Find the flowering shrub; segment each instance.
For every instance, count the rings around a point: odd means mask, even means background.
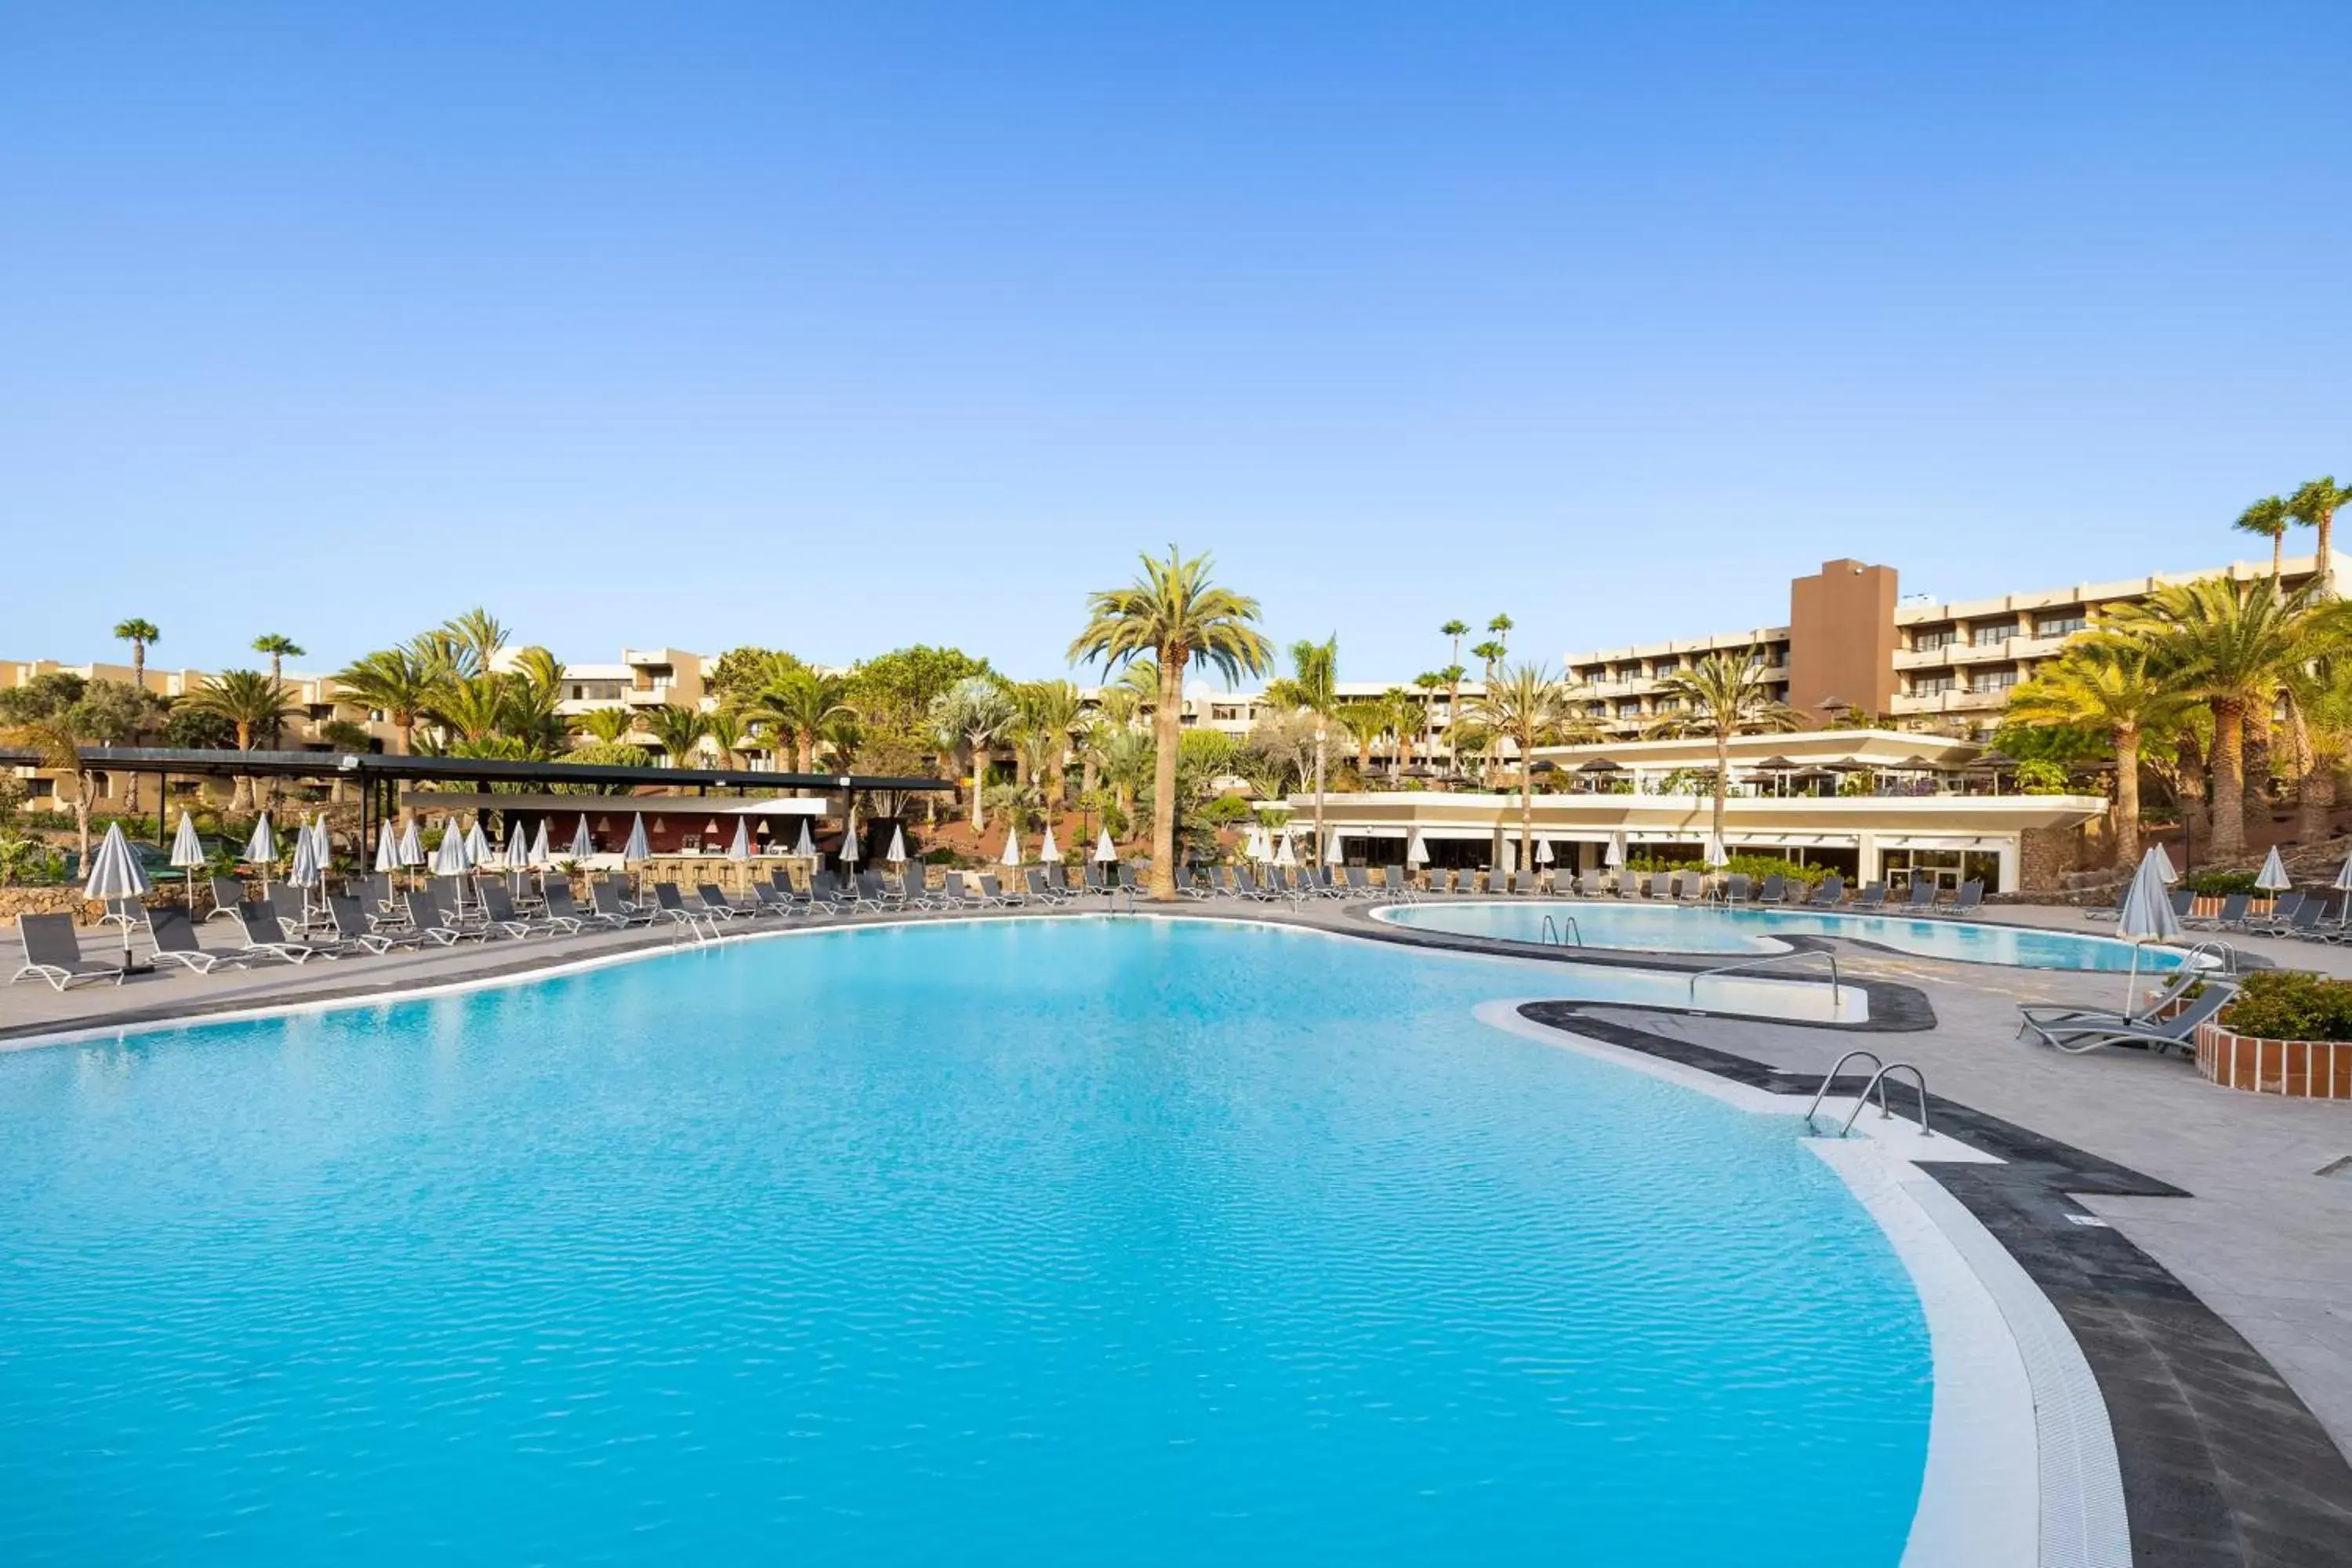
[[[2318,1041],[2352,1041],[2352,982],[2334,981],[2305,971],[2272,970],[2256,972],[2246,976],[2236,997],[2219,1015],[2221,1025],[2242,1035],[2275,1039]]]

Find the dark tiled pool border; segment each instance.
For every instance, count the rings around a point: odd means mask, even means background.
[[[1934,1123],[2006,1162],[1999,1165],[1933,1163],[1916,1167],[1949,1191],[2011,1254],[2054,1305],[2074,1336],[2101,1388],[2116,1438],[2135,1563],[2144,1568],[2338,1568],[2352,1562],[2352,1468],[2305,1405],[2257,1350],[2120,1230],[2069,1217],[2088,1215],[2069,1194],[2189,1197],[2184,1190],[1941,1096],[1928,1096]],[[1822,1085],[1821,1075],[1784,1071],[1738,1055],[1591,1016],[1594,1007],[1628,1010],[1617,1004],[1537,1002],[1517,1010],[1529,1021],[1674,1062],[1772,1093],[1809,1096]],[[1852,1075],[1836,1079],[1832,1093],[1860,1094],[1865,1080]]]

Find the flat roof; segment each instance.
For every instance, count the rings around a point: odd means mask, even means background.
[[[238,751],[85,746],[79,749],[85,766],[103,771],[214,776],[253,776],[385,780],[407,783],[595,784],[617,788],[683,786],[772,791],[794,788],[949,792],[957,786],[949,781],[928,777],[622,766],[570,763],[310,751]],[[0,749],[0,765],[41,766],[38,752]]]

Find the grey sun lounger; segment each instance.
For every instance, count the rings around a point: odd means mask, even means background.
[[[1727,874],[1722,892],[1722,901],[1727,906],[1745,906],[1750,902],[1752,883],[1748,876],[1739,873]]]
[[[464,940],[487,941],[488,932],[481,927],[474,925],[460,927],[451,923],[446,912],[425,893],[412,891],[404,897],[411,933],[442,946],[448,946]]]
[[[984,905],[1000,908],[1011,907],[1023,901],[1021,895],[1005,893],[997,877],[989,873],[979,873],[972,880],[976,883],[980,900]]]
[[[720,920],[729,921],[755,919],[759,911],[757,906],[736,905],[717,884],[701,883],[696,886],[695,894],[703,910]]]
[[[246,889],[237,878],[215,876],[208,879],[208,890],[215,907],[201,918],[205,921],[224,916],[234,918],[236,907],[246,901]]]
[[[547,928],[520,915],[516,910],[508,885],[499,879],[482,880],[478,889],[483,910],[483,925],[486,930],[518,940],[542,931]]]
[[[2187,919],[2182,922],[2189,928],[2198,930],[2237,930],[2245,921],[2252,901],[2252,894],[2241,892],[2225,895],[2221,910],[2214,915]]]
[[[553,928],[567,934],[583,929],[591,922],[616,927],[616,922],[593,910],[583,910],[578,905],[568,879],[558,878],[550,881],[543,893],[545,918]]]
[[[148,928],[154,950],[153,960],[159,965],[168,963],[197,973],[208,973],[217,967],[242,965],[248,962],[243,954],[207,951],[197,941],[195,928],[184,910],[173,906],[163,906],[149,911]]]
[[[1909,885],[1905,909],[1906,912],[1926,912],[1935,909],[1938,893],[1937,886],[1931,880],[1914,879]]]
[[[313,957],[334,957],[331,948],[317,946],[285,931],[278,917],[264,903],[248,901],[238,906],[237,914],[247,940],[240,954],[249,959],[274,958],[299,965]]]
[[[1784,874],[1775,873],[1765,876],[1757,896],[1759,902],[1764,904],[1775,904],[1783,900],[1787,886],[1787,879]]]
[[[594,917],[612,926],[617,927],[650,925],[656,918],[653,912],[637,909],[622,898],[618,888],[608,880],[600,878],[591,880],[590,892]]]
[[[379,955],[396,949],[420,948],[427,938],[418,932],[404,929],[393,930],[378,926],[370,920],[358,898],[351,895],[332,895],[328,901],[329,912],[340,942]]]
[[[62,914],[27,914],[18,916],[17,928],[24,952],[24,963],[11,978],[10,984],[29,975],[43,979],[59,993],[80,982],[105,979],[120,984],[125,974],[121,963],[98,963],[83,957],[72,916]]]
[[[1842,902],[1844,895],[1844,885],[1842,878],[1832,872],[1816,888],[1807,901],[1807,907],[1821,908],[1832,908]],[[1885,891],[1883,885],[1873,884],[1878,888],[1878,898],[1883,902]]]
[[[1066,906],[1071,900],[1066,891],[1058,891],[1052,887],[1044,869],[1033,868],[1024,872],[1027,901],[1055,908]]]
[[[2021,1024],[2017,1036],[2023,1037],[2032,1024],[2058,1031],[2072,1024],[2092,1028],[2103,1026],[2149,1027],[2157,1013],[2178,998],[2204,975],[2195,965],[2184,964],[2169,973],[2159,987],[2144,997],[2137,1008],[2127,1013],[2120,1009],[2044,1003],[2020,1003],[2019,1010],[2025,1023]]]
[[[2025,1027],[2044,1044],[2069,1054],[2082,1054],[2105,1047],[2136,1046],[2156,1052],[2192,1052],[2196,1026],[2214,1017],[2234,994],[2235,987],[2209,977],[2204,991],[2171,1017],[2154,1023],[2071,1025],[2064,1023],[2044,1024],[2029,1017]]]

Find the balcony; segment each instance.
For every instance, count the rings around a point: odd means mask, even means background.
[[[1891,712],[1898,716],[1928,715],[1945,713],[1993,711],[2006,705],[2007,690],[1994,691],[1952,690],[1939,693],[1921,695],[1896,695],[1892,700]]]

